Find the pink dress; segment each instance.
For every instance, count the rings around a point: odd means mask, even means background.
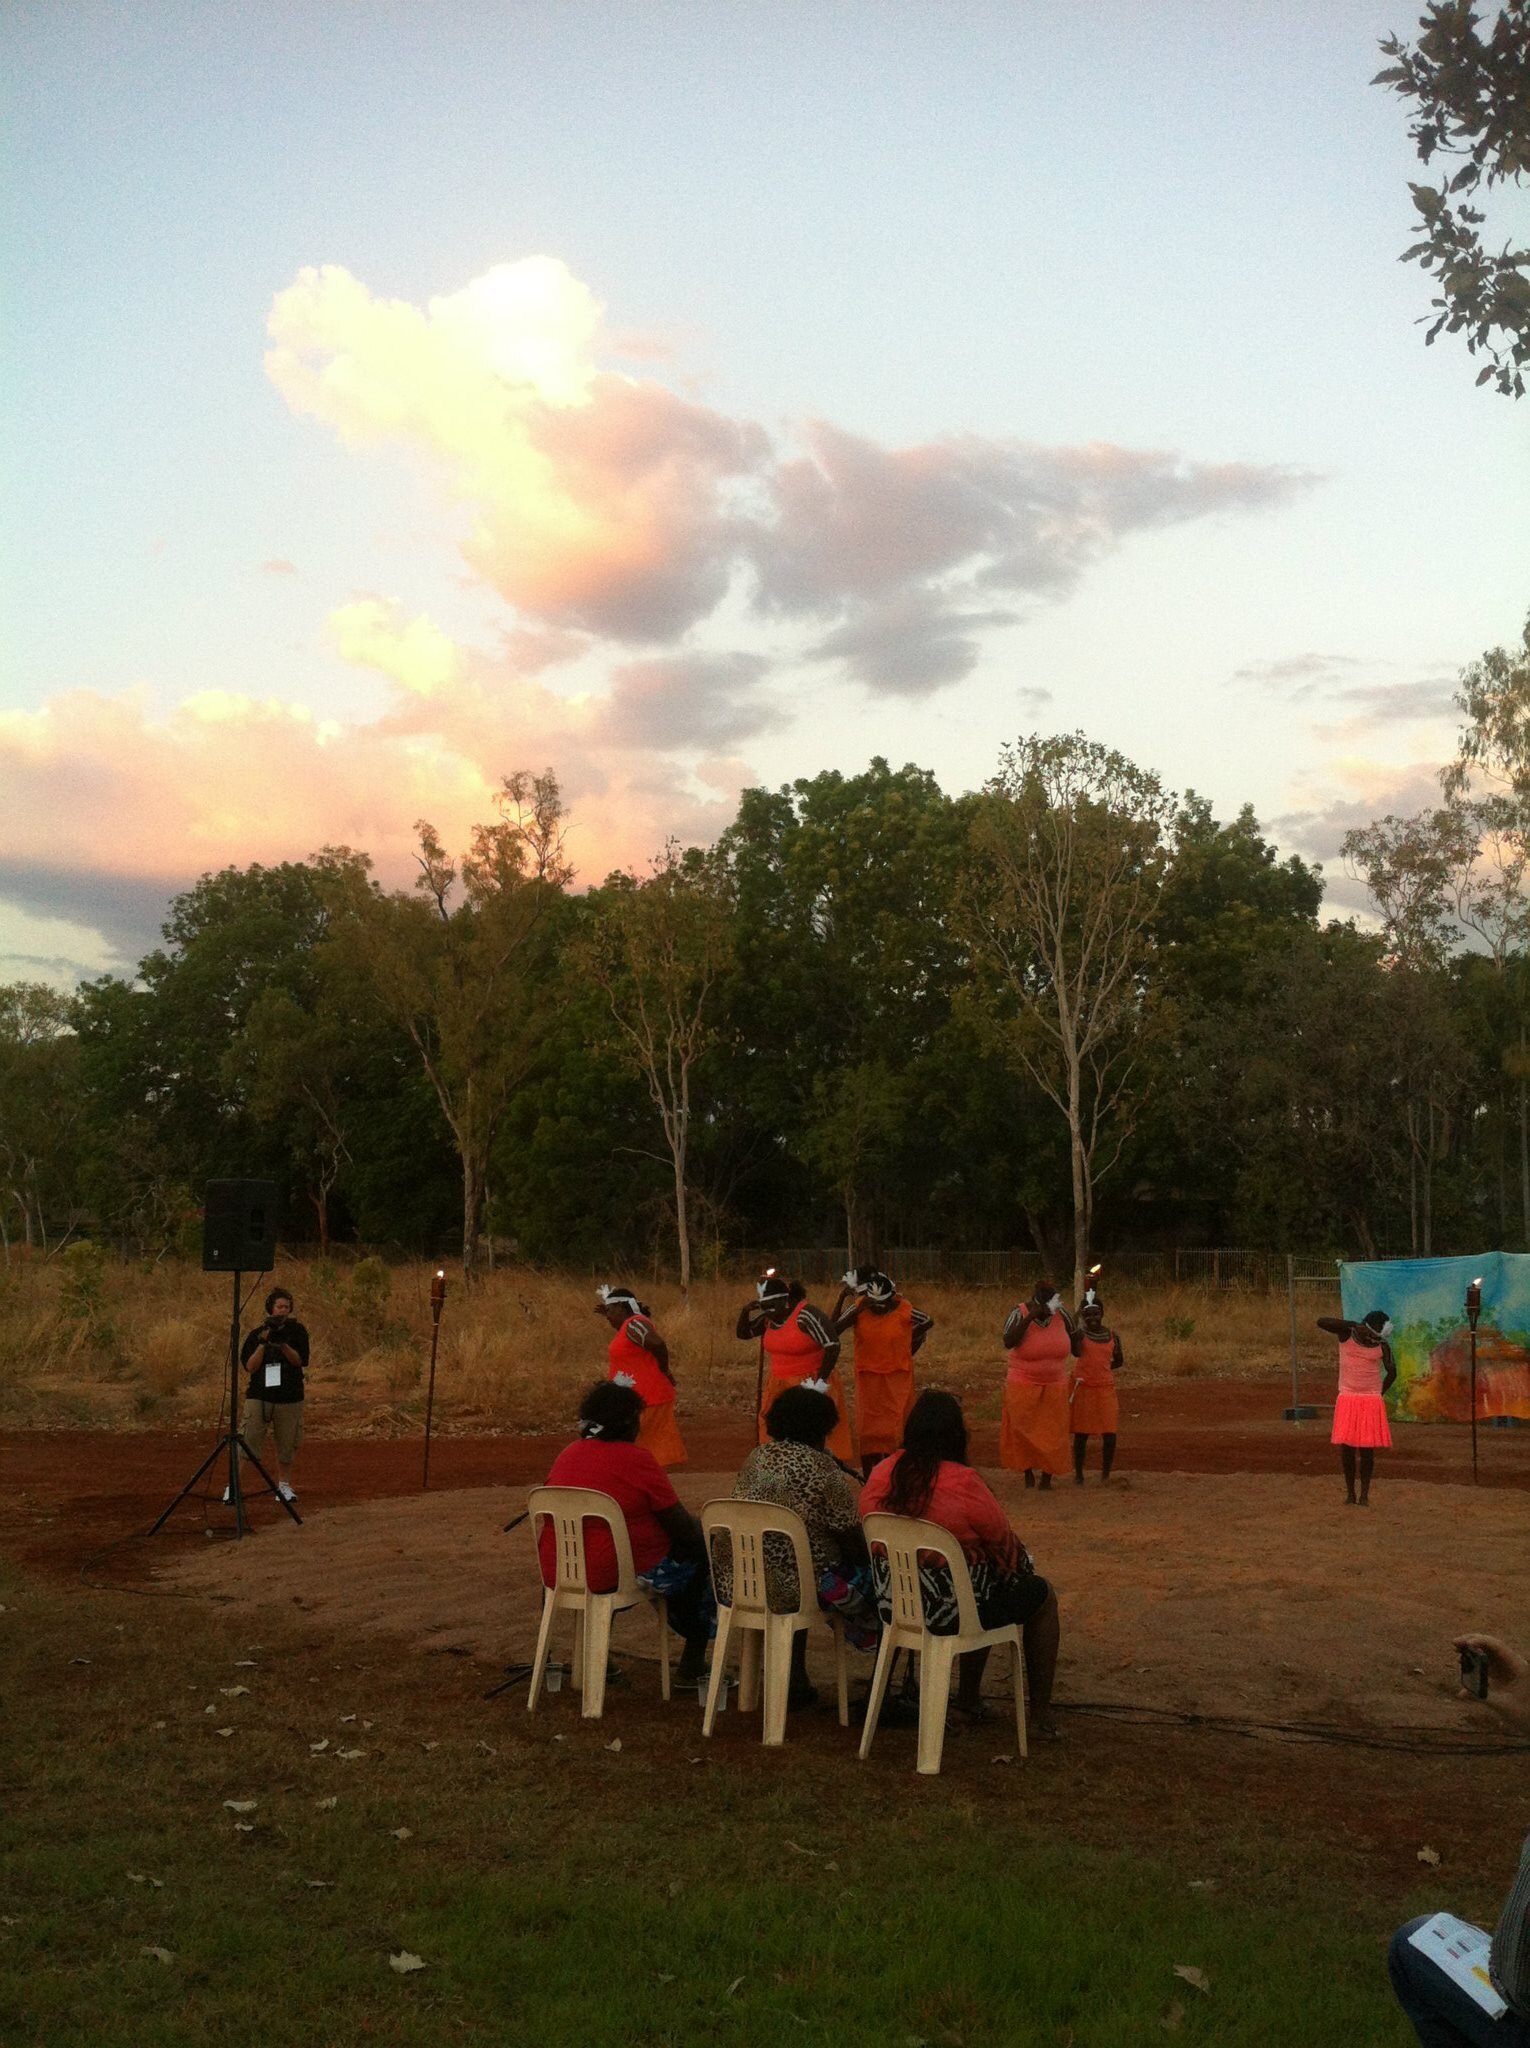
[[[1381,1345],[1367,1346],[1350,1337],[1341,1343],[1339,1351],[1339,1389],[1335,1407],[1331,1443],[1358,1448],[1391,1448],[1392,1442],[1381,1387],[1383,1372]]]

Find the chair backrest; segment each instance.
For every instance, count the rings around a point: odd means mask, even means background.
[[[583,1534],[585,1521],[599,1521],[609,1526],[617,1563],[618,1583],[614,1591],[622,1595],[635,1594],[635,1572],[629,1535],[622,1508],[612,1496],[595,1489],[543,1486],[530,1491],[527,1508],[532,1518],[534,1535],[539,1538],[543,1522],[551,1523],[554,1536],[554,1591],[589,1591]]]
[[[982,1632],[968,1565],[960,1544],[950,1531],[932,1521],[872,1511],[862,1518],[868,1546],[885,1554],[889,1573],[892,1627],[920,1632],[927,1626],[918,1566],[921,1553],[938,1555],[950,1572],[958,1613],[958,1633],[966,1635]]]
[[[799,1583],[799,1608],[816,1603],[816,1578],[806,1526],[798,1513],[778,1505],[729,1498],[707,1502],[700,1511],[708,1558],[711,1562],[713,1534],[727,1537],[731,1554],[732,1596],[728,1603],[737,1615],[771,1612],[767,1594],[765,1536],[773,1535],[786,1539],[793,1547]]]

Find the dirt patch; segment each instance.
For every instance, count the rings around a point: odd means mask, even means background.
[[[1300,1477],[1139,1474],[1117,1483],[1028,1495],[1006,1474],[997,1490],[1061,1599],[1066,1638],[1058,1689],[1064,1699],[1271,1721],[1310,1721],[1465,1732],[1481,1719],[1456,1695],[1450,1635],[1470,1625],[1530,1638],[1524,1570],[1525,1507],[1518,1494],[1395,1481],[1367,1512],[1346,1508],[1334,1484]],[[320,1510],[303,1529],[278,1524],[246,1544],[209,1546],[168,1566],[169,1582],[230,1602],[297,1609],[334,1635],[381,1635],[426,1650],[454,1649],[497,1665],[530,1657],[540,1605],[529,1526],[501,1533],[513,1502],[497,1488]],[[618,1647],[650,1659],[655,1626],[645,1606],[617,1620]],[[679,1491],[691,1506],[731,1490],[731,1472],[678,1474]],[[814,1635],[821,1676],[831,1671],[824,1647]]]

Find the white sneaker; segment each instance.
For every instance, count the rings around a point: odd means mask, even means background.
[[[277,1492],[279,1497],[286,1502],[295,1502],[297,1497],[294,1490],[288,1482],[283,1480],[278,1483]]]

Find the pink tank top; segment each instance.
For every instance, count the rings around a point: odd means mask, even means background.
[[[1067,1324],[1060,1314],[1054,1313],[1045,1326],[1027,1318],[1019,1343],[1008,1351],[1007,1382],[1029,1384],[1060,1384],[1066,1379],[1072,1358],[1072,1338]]]
[[[1339,1351],[1339,1394],[1379,1395],[1381,1391],[1383,1367],[1383,1355],[1381,1346],[1366,1346],[1351,1338],[1341,1343]]]

